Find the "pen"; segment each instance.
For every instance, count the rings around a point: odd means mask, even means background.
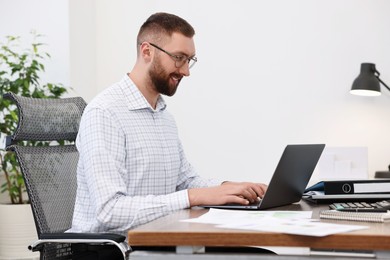
[[[380,212],[384,213],[388,211],[387,209],[381,208],[371,208],[373,209],[365,208],[343,208],[341,209],[337,209],[337,211],[348,212],[364,212],[362,213],[367,212],[367,213],[370,212]]]

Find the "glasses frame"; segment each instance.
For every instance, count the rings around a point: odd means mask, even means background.
[[[155,44],[148,42],[150,45],[163,52],[170,56],[175,62],[175,67],[177,68],[181,68],[185,63],[186,60],[188,65],[189,65],[189,69],[190,69],[195,65],[198,60],[197,57],[189,57],[186,55],[181,55],[173,54],[167,51],[160,47]],[[192,60],[192,64],[191,62]]]

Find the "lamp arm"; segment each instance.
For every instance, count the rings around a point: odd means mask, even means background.
[[[376,75],[376,77],[381,84],[382,82],[383,86],[385,86],[390,92],[390,87],[385,84],[379,77],[379,76]]]

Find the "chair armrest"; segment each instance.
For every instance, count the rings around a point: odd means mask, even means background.
[[[92,239],[101,239],[110,240],[114,241],[118,243],[125,241],[126,237],[118,234],[110,233],[71,233],[66,232],[62,233],[44,233],[40,235],[40,239],[42,240],[51,239],[87,239],[85,240]]]
[[[51,243],[63,243],[72,244],[76,243],[93,244],[111,244],[117,246],[121,251],[126,260],[131,251],[131,247],[125,242],[126,237],[118,234],[108,233],[66,233],[47,233],[41,234],[39,239],[32,244],[28,246],[28,249],[32,251],[39,251],[44,244]]]

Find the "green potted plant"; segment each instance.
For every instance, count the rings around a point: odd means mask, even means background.
[[[40,75],[45,72],[44,60],[51,57],[48,53],[41,50],[44,45],[38,41],[42,36],[32,32],[32,43],[26,48],[21,47],[21,37],[7,36],[4,42],[0,42],[0,130],[3,143],[6,136],[11,135],[17,127],[18,115],[17,107],[10,101],[2,98],[4,93],[11,92],[23,96],[41,98],[59,98],[68,91],[62,84],[47,83],[43,85],[40,81]],[[22,247],[25,250],[28,244],[32,242],[36,237],[35,226],[32,217],[31,210],[29,205],[24,205],[23,213],[10,213],[17,208],[22,208],[23,204],[28,203],[24,182],[20,169],[14,154],[5,150],[4,143],[0,150],[1,175],[3,175],[4,182],[0,184],[0,189],[1,193],[7,193],[9,198],[9,203],[5,204],[1,204],[0,214],[9,214],[10,216],[0,216],[0,257],[21,257],[19,250],[15,250],[15,245],[8,245],[14,252],[6,253],[8,241],[16,241],[20,239],[9,239],[8,234],[5,230],[9,225],[12,233],[17,233],[14,229],[19,220],[19,215],[28,214],[31,216],[29,221],[35,237],[30,240],[26,241],[26,229],[20,233],[24,235]],[[48,145],[44,143],[30,142],[25,142],[24,145]],[[26,250],[26,254],[31,257],[32,253]],[[7,225],[6,221],[8,218],[10,222]],[[23,228],[27,228],[26,224]]]

